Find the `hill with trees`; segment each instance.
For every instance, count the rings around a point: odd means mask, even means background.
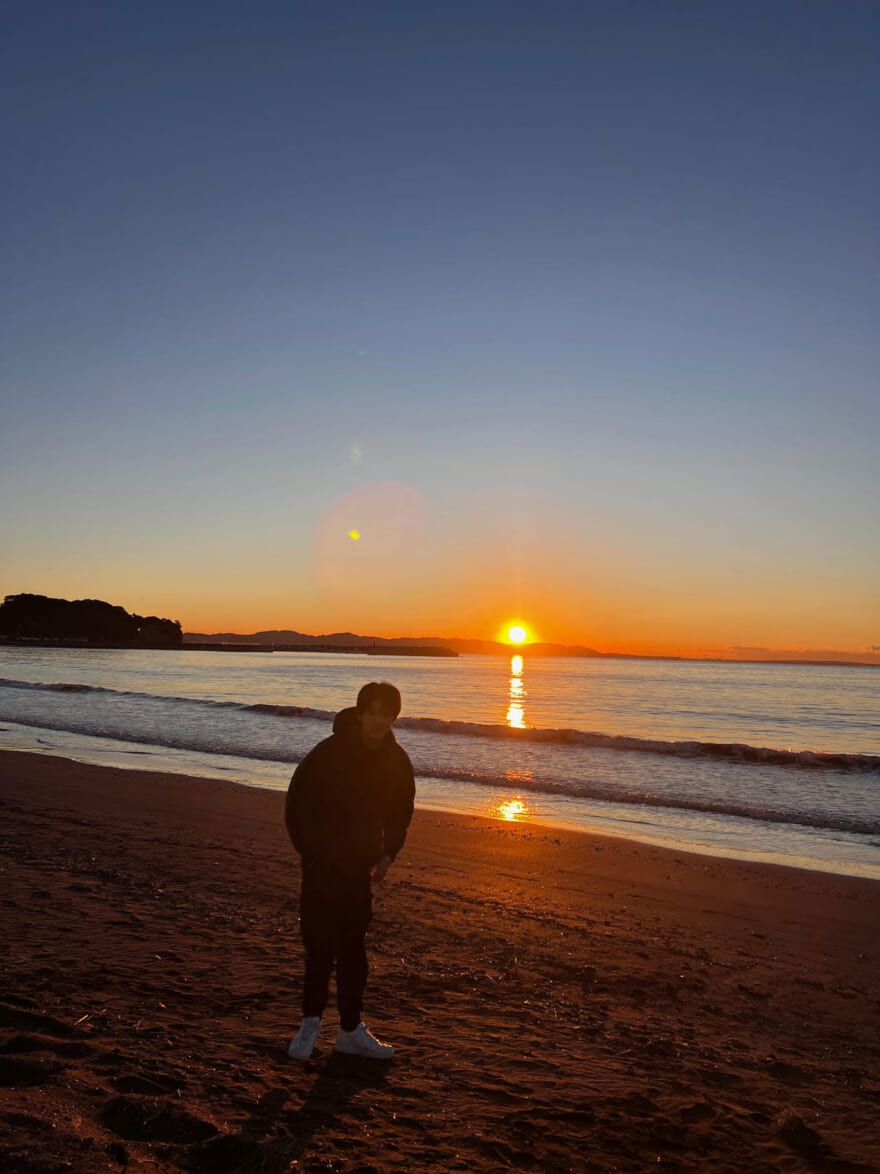
[[[127,612],[124,608],[101,600],[89,599],[72,601],[33,594],[7,595],[0,607],[0,638],[14,642],[49,642],[145,647],[175,647],[184,643],[180,622],[151,616],[145,617]]]

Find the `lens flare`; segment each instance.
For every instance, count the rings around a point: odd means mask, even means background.
[[[368,600],[390,597],[407,578],[421,548],[424,507],[423,495],[413,487],[401,482],[371,482],[350,491],[328,508],[317,523],[312,550],[312,565],[316,586],[324,600],[359,608]]]

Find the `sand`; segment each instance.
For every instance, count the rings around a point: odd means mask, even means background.
[[[418,811],[405,848],[376,897],[366,1018],[398,1050],[390,1065],[333,1055],[336,1010],[329,1010],[319,1049],[307,1065],[288,1060],[285,1049],[297,1022],[301,951],[296,922],[297,861],[282,832],[282,795],[221,782],[85,766],[51,756],[0,753],[4,949],[0,998],[0,1167],[5,1174],[109,1171],[415,1171],[880,1170],[880,887],[876,882],[655,849],[618,839]]]

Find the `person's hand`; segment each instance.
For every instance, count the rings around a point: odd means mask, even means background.
[[[372,881],[379,882],[383,881],[392,862],[390,857],[383,854],[379,859],[372,872]]]

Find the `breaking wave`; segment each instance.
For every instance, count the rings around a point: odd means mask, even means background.
[[[686,812],[869,837],[880,838],[880,818],[873,792],[880,774],[880,755],[779,749],[735,743],[660,740],[571,729],[541,728],[516,729],[500,724],[411,716],[399,719],[398,728],[413,734],[405,740],[418,777],[502,791],[519,790],[593,802]],[[329,727],[336,710],[300,705],[259,704],[121,690],[75,682],[36,683],[0,678],[0,718],[20,725],[112,739],[129,746],[156,747],[291,767]]]
[[[774,823],[863,835],[880,835],[880,820],[824,811],[797,810],[793,811],[762,805],[681,795],[667,796],[654,792],[610,786],[588,780],[556,780],[519,774],[513,779],[510,772],[499,774],[474,770],[463,770],[447,766],[439,768],[416,762],[414,768],[417,777],[457,782],[488,788],[509,790],[514,781],[517,790],[556,795],[579,799],[728,816],[765,823]],[[123,731],[98,728],[85,722],[34,721],[17,716],[14,721],[20,725],[108,737],[118,741],[288,765],[293,765],[295,761],[288,750],[276,751],[264,746],[256,749],[252,745],[227,742],[219,744],[208,738],[157,735],[144,732],[128,734]],[[310,711],[310,715],[314,716],[324,711]]]
[[[568,728],[532,727],[521,729],[498,723],[481,723],[416,716],[398,718],[396,728],[452,737],[470,737],[517,742],[558,745],[581,749],[597,749],[666,756],[682,759],[709,759],[737,763],[873,774],[880,774],[880,755],[803,750],[755,746],[745,743],[730,743],[694,740],[666,740],[588,731]],[[215,709],[226,709],[263,714],[286,719],[309,719],[331,723],[337,711],[297,705],[258,704],[179,697],[115,690],[101,686],[73,683],[35,683],[0,678],[0,687],[51,692],[112,694],[120,697],[143,698],[158,702],[183,704]]]

